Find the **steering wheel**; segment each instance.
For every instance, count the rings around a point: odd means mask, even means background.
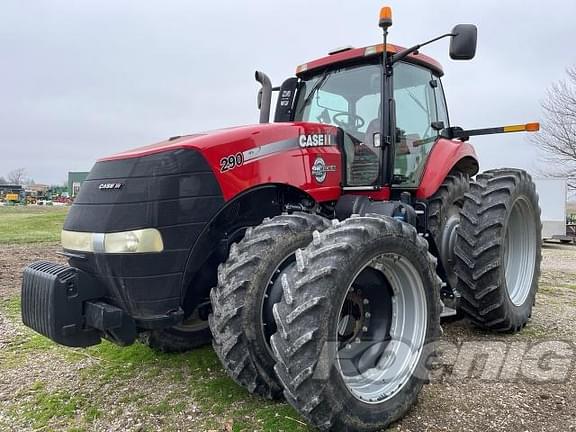
[[[357,115],[346,112],[340,112],[333,115],[332,120],[336,125],[344,129],[351,126],[356,130],[360,128],[365,124],[365,120],[361,117]],[[349,121],[338,120],[339,117],[347,117]],[[350,120],[353,120],[353,124],[351,124]]]

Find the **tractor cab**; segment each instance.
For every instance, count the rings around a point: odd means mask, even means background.
[[[260,94],[261,122],[268,122],[271,90],[279,90],[279,95],[275,118],[275,122],[302,122],[335,125],[343,132],[339,142],[343,155],[342,184],[343,190],[368,191],[391,187],[404,190],[417,189],[420,185],[424,169],[432,148],[439,138],[455,138],[453,128],[450,127],[444,94],[440,79],[443,74],[440,64],[430,57],[419,53],[421,47],[446,37],[451,37],[450,56],[456,60],[468,60],[474,57],[476,49],[477,30],[474,25],[458,24],[451,32],[409,48],[403,48],[387,43],[386,38],[392,20],[385,16],[379,23],[384,31],[384,43],[362,48],[344,48],[332,52],[327,56],[299,66],[295,78],[288,78],[281,87],[272,88],[266,75],[258,71],[255,78],[264,85]]]
[[[344,186],[373,188],[380,185],[385,173],[381,172],[383,147],[381,138],[382,112],[381,93],[382,65],[374,58],[363,64],[344,66],[337,64],[318,73],[303,75],[298,90],[293,120],[334,125],[342,129],[345,161]],[[428,155],[441,130],[449,125],[444,95],[440,81],[440,71],[409,62],[398,62],[393,66],[392,79],[393,97],[395,101],[395,130],[392,141],[394,148],[394,164],[392,184],[405,188],[417,187]]]

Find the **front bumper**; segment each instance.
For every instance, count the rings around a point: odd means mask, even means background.
[[[121,345],[133,344],[139,329],[170,326],[180,322],[183,314],[181,310],[162,316],[153,316],[146,319],[135,319],[127,314],[124,310],[106,302],[107,293],[105,288],[95,277],[79,269],[43,261],[38,261],[26,267],[23,274],[22,291],[22,319],[24,324],[41,334],[60,344],[73,347],[85,347],[97,344],[104,338]]]

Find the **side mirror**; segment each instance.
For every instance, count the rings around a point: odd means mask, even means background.
[[[477,27],[472,24],[458,24],[453,28],[449,51],[450,57],[454,60],[469,60],[475,57],[477,42]]]

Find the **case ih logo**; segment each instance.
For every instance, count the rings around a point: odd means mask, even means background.
[[[124,184],[120,183],[103,183],[98,186],[99,191],[100,190],[118,190],[122,188]]]
[[[312,134],[308,135],[299,135],[299,146],[302,148],[315,147],[332,146],[332,135],[324,134]]]
[[[317,157],[311,169],[312,174],[318,183],[323,183],[326,178],[328,172],[336,172],[336,165],[326,165],[325,161],[321,157]]]

